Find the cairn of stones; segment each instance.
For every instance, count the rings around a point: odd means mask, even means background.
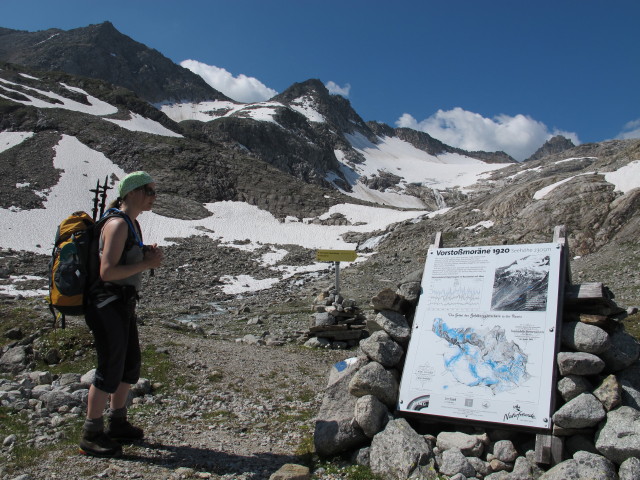
[[[366,328],[366,318],[361,312],[355,301],[351,299],[346,299],[334,289],[324,291],[317,296],[312,307],[313,313],[310,318],[309,328],[305,335],[309,338],[305,343],[305,347],[322,348],[345,349],[357,345],[360,339],[368,335]]]
[[[360,342],[357,356],[332,366],[322,404],[316,420],[314,439],[316,451],[322,457],[350,456],[354,463],[369,466],[374,474],[390,479],[434,479],[444,475],[456,480],[475,478],[491,480],[640,479],[640,343],[625,330],[622,320],[637,309],[624,310],[615,304],[609,291],[600,283],[566,286],[563,319],[557,356],[557,392],[552,432],[545,436],[521,430],[470,427],[459,424],[405,418],[396,412],[404,356],[410,339],[413,316],[420,290],[420,271],[400,284],[397,290],[384,290],[373,299],[374,312],[368,315],[367,326],[370,336]]]

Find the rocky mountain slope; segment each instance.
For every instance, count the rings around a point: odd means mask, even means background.
[[[39,70],[58,71],[103,80],[126,88],[137,93],[140,97],[151,103],[157,103],[165,101],[184,101],[229,100],[226,96],[209,86],[201,77],[174,63],[159,52],[137,42],[121,33],[109,22],[98,24],[66,31],[58,29],[30,32],[0,28],[0,60],[23,65]]]

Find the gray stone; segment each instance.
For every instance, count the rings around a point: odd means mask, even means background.
[[[23,346],[16,346],[7,350],[0,358],[0,372],[4,372],[16,374],[25,369],[27,362],[27,349]]]
[[[50,349],[44,354],[43,359],[48,365],[53,365],[58,364],[62,360],[62,356],[58,349],[54,348],[53,348],[51,349]]]
[[[29,372],[28,376],[31,380],[35,382],[36,385],[41,385],[50,384],[53,382],[53,378],[50,372],[46,371],[45,372],[39,371]]]
[[[132,392],[136,396],[143,396],[150,393],[152,389],[150,380],[146,378],[140,378],[136,384],[131,387]]]
[[[349,394],[348,388],[349,382],[366,361],[364,358],[352,358],[338,363],[331,367],[328,384],[324,394],[322,404],[316,418],[314,437],[314,443],[316,451],[320,456],[333,456],[362,446],[367,443],[368,438],[354,420],[354,414],[357,397]]]
[[[269,480],[311,480],[311,474],[309,468],[305,466],[296,464],[285,464],[269,477]]]
[[[52,412],[57,410],[61,407],[66,406],[70,407],[81,406],[80,402],[72,393],[66,392],[62,390],[53,390],[43,394],[40,398],[44,403],[47,409]]]
[[[323,313],[318,313],[314,314],[314,326],[328,326],[336,324],[336,318],[333,316],[325,312],[321,312]]]
[[[371,304],[374,309],[380,311],[386,310],[398,312],[403,312],[403,305],[406,301],[390,288],[386,288],[381,291],[375,296],[371,299]]]
[[[611,344],[611,348],[601,354],[601,358],[605,361],[606,367],[608,371],[615,372],[622,370],[630,366],[637,361],[640,356],[640,343],[631,335],[624,330],[624,328],[620,327],[610,334]]]
[[[514,467],[512,471],[509,475],[509,480],[534,480],[534,477],[532,465],[529,462],[526,457],[519,456],[515,460]]]
[[[509,463],[514,462],[517,457],[518,459],[518,453],[513,443],[509,440],[502,440],[497,442],[493,446],[492,453],[498,460]]]
[[[640,460],[636,457],[631,457],[623,462],[618,470],[619,480],[640,480]]]
[[[621,371],[616,374],[617,378],[621,385],[622,391],[622,405],[631,407],[640,410],[640,365],[637,361],[635,364]]]
[[[491,473],[492,473],[490,467],[489,463],[477,457],[471,456],[466,456],[468,462],[469,462],[476,472],[476,474],[482,477],[485,477]]]
[[[581,322],[567,322],[563,324],[561,338],[563,344],[572,349],[582,352],[598,354],[609,348],[610,344],[609,334],[601,328],[593,325],[589,325]]]
[[[372,360],[377,362],[388,368],[396,366],[402,358],[404,351],[401,346],[397,343],[384,331],[380,330],[375,332],[368,338],[360,342],[360,347],[365,354]]]
[[[371,445],[370,458],[370,467],[373,473],[390,479],[406,480],[417,467],[429,465],[433,458],[433,451],[423,437],[417,434],[411,427],[405,419],[401,418],[389,422],[384,430],[374,437]]]
[[[398,382],[392,373],[388,371],[380,364],[376,362],[370,362],[359,370],[353,377],[349,384],[349,393],[355,397],[359,397],[367,395],[373,395],[386,405],[390,407],[395,407],[398,397],[398,391],[399,387]]]
[[[597,356],[589,353],[579,352],[560,352],[557,356],[557,361],[559,369],[560,375],[564,376],[573,374],[574,375],[594,375],[599,373],[605,368],[605,362]]]
[[[558,380],[557,388],[565,402],[569,401],[581,394],[592,390],[592,386],[585,377],[578,375],[569,375]]]
[[[593,392],[593,394],[603,405],[607,411],[609,411],[621,405],[622,401],[622,387],[615,375],[608,375],[602,382]]]
[[[627,459],[631,457],[640,457],[640,411],[629,407],[623,406],[608,412],[606,422],[596,433],[595,440],[595,444],[598,451],[607,458],[617,464],[620,464]]]
[[[574,453],[573,458],[577,463],[578,471],[581,478],[593,480],[613,480],[617,478],[616,466],[608,459],[600,455],[583,451]]]
[[[388,409],[382,402],[372,395],[366,395],[356,400],[355,413],[355,420],[362,430],[369,438],[373,438],[376,434],[382,431],[388,419]]]
[[[441,461],[439,468],[440,473],[451,476],[457,474],[461,474],[467,477],[476,477],[476,471],[459,449],[455,448],[452,448],[443,452]]]
[[[16,327],[8,330],[4,333],[5,338],[12,340],[21,340],[24,336],[23,332],[20,327]]]
[[[539,480],[584,480],[579,474],[577,462],[573,458],[560,463],[549,470],[539,477]]]
[[[560,408],[553,416],[553,422],[564,428],[582,428],[591,427],[596,425],[605,418],[606,414],[603,406],[595,396],[589,393],[583,393]]]
[[[367,327],[370,332],[373,332],[379,330],[384,330],[393,339],[401,344],[406,344],[411,336],[411,330],[405,317],[400,313],[388,310],[380,311],[374,318],[369,317],[367,320]]]
[[[82,375],[79,382],[86,386],[93,384],[95,377],[96,369],[91,369],[83,375]]]
[[[415,305],[418,301],[419,297],[421,293],[421,281],[410,281],[401,284],[396,292],[399,295],[405,298],[410,303]]]
[[[363,466],[368,467],[370,466],[370,453],[371,447],[364,447],[357,450],[354,454],[352,458],[353,463]]]
[[[483,438],[476,435],[471,435],[460,432],[440,432],[437,437],[436,445],[441,451],[445,451],[454,448],[459,450],[466,456],[480,457],[482,455],[484,447]]]
[[[60,387],[73,386],[81,382],[81,375],[74,373],[63,373],[55,383]]]
[[[312,337],[304,343],[304,346],[308,348],[327,348],[331,346],[331,341],[326,338],[320,337]]]

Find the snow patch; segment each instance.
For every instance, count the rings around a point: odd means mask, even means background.
[[[155,121],[134,113],[130,113],[131,118],[128,120],[119,120],[106,118],[106,120],[128,130],[147,133],[164,136],[173,137],[184,137],[181,135],[172,131]]]
[[[0,132],[0,152],[5,151],[21,143],[35,134],[32,132]]]
[[[640,188],[640,160],[635,160],[613,172],[606,173],[604,177],[607,182],[611,183],[615,186],[615,190],[623,193],[627,193],[636,188]]]

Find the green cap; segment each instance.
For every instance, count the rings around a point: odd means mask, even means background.
[[[120,182],[118,186],[118,194],[119,198],[124,198],[127,194],[135,189],[140,187],[154,182],[151,176],[147,173],[143,171],[137,171],[129,174],[124,177]]]

